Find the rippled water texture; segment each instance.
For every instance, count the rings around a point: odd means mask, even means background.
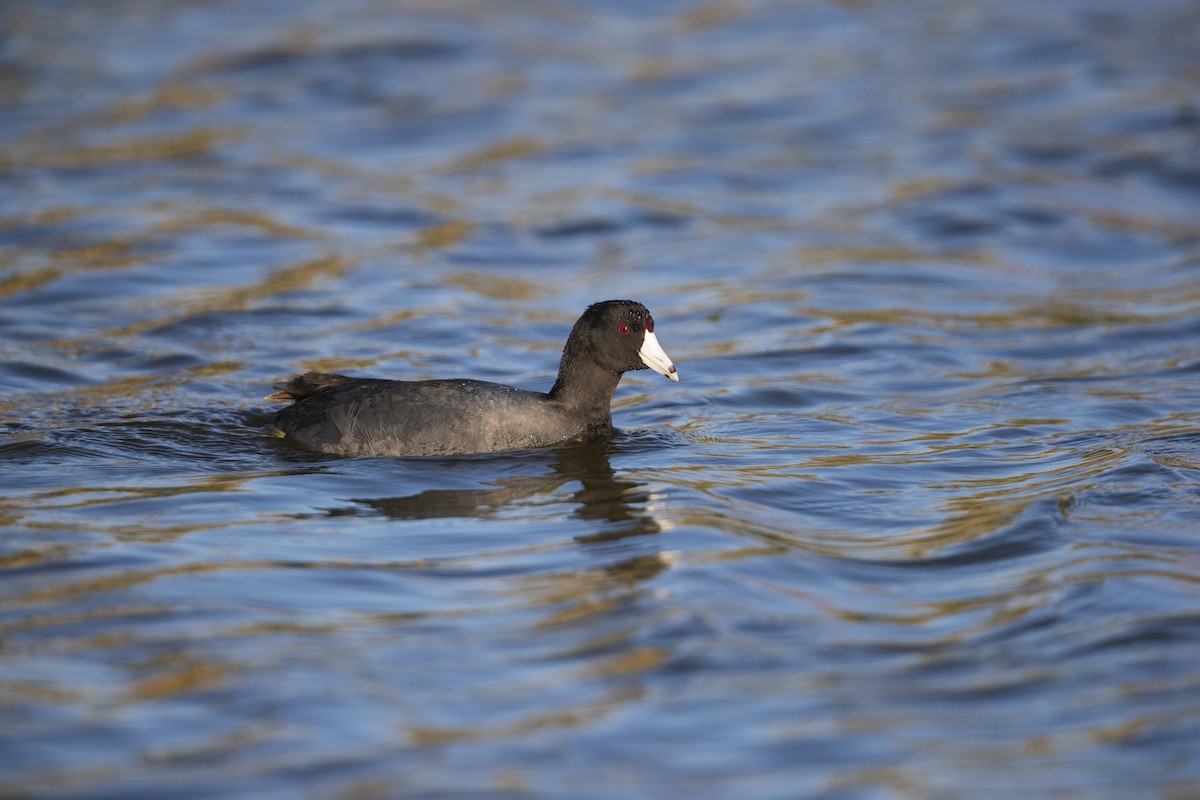
[[[1200,6],[1180,0],[561,2],[314,2],[38,2],[0,4],[0,796],[42,797],[465,798],[1192,798],[1200,786]],[[548,389],[568,327],[587,303],[612,296],[645,301],[682,381],[633,372],[617,392],[614,439],[560,449],[452,459],[349,460],[309,455],[261,434],[271,382],[303,368],[397,377],[468,376]]]

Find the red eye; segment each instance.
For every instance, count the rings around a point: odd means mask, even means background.
[[[630,326],[626,324],[622,324],[618,326],[618,332],[623,335],[626,335],[630,333]]]
[[[654,322],[651,316],[645,319],[645,328],[647,332],[652,333],[654,332]]]

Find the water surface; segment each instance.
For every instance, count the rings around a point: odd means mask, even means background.
[[[1054,3],[623,2],[185,3],[11,3],[0,9],[0,731],[0,795],[26,797],[701,797],[724,798],[1189,797],[1200,791],[1200,347],[1200,12],[1190,2],[1082,0]],[[613,439],[547,450],[456,458],[347,460],[307,454],[261,434],[271,383],[305,368],[404,378],[468,376],[548,389],[569,326],[588,303],[612,296],[646,302],[682,382],[631,372],[617,393]]]

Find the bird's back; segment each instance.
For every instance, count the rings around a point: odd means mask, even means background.
[[[276,434],[293,440],[307,448],[346,456],[400,456],[445,455],[513,450],[548,446],[608,425],[608,419],[599,426],[582,421],[566,412],[547,395],[485,381],[458,379],[408,382],[311,373],[289,379],[271,399],[295,401],[276,415],[273,426]]]

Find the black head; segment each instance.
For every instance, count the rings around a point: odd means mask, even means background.
[[[564,350],[564,368],[569,360],[588,359],[607,371],[618,375],[626,371],[650,368],[674,380],[678,380],[677,373],[670,359],[662,349],[654,332],[654,321],[648,309],[639,302],[628,300],[611,300],[591,304],[575,324]]]

